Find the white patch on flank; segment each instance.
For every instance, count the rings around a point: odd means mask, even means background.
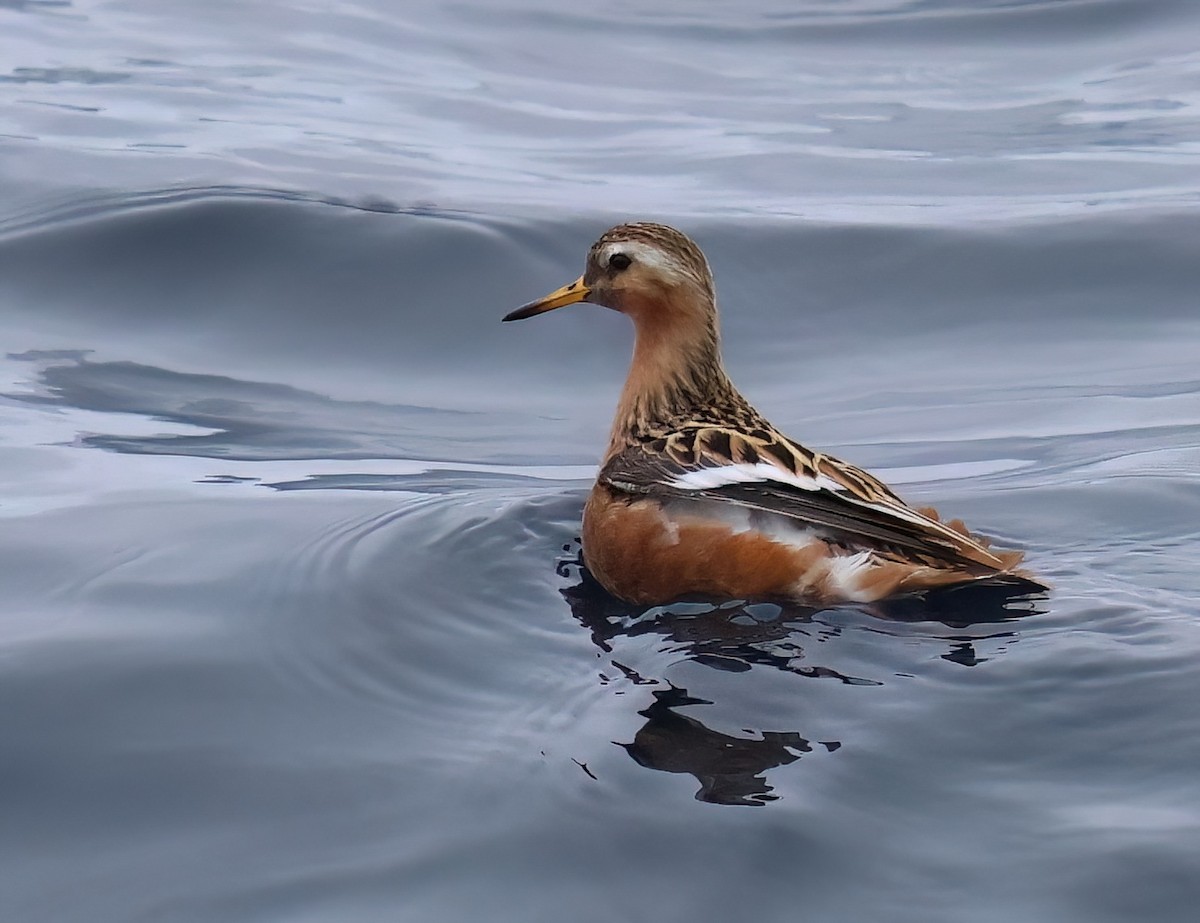
[[[733,533],[753,532],[763,535],[771,540],[795,549],[804,548],[822,539],[817,531],[790,517],[719,501],[681,499],[676,501],[668,500],[663,505],[663,518],[672,537],[678,538],[678,523],[688,518],[698,518],[706,522],[716,522],[724,525]]]
[[[702,468],[687,472],[673,479],[669,484],[674,488],[688,490],[705,490],[733,484],[761,482],[772,482],[784,484],[808,491],[827,490],[836,492],[846,490],[841,485],[824,475],[814,478],[810,476],[793,474],[767,462],[753,463],[736,463],[719,467]]]
[[[799,551],[826,540],[820,529],[807,526],[790,517],[722,502],[707,500],[680,499],[663,503],[662,515],[668,534],[674,541],[678,540],[680,522],[698,518],[707,522],[718,522],[728,527],[731,533],[754,532],[780,544]],[[793,585],[794,594],[800,598],[808,596],[818,587],[824,594],[855,602],[871,602],[877,597],[862,589],[862,581],[877,564],[874,553],[868,550],[850,554],[838,554],[827,548],[828,553],[817,558],[809,569]]]
[[[865,551],[850,555],[835,555],[826,560],[827,576],[830,588],[848,600],[857,601],[869,601],[865,599],[858,599],[856,595],[859,590],[860,580],[872,565],[872,552]]]
[[[641,242],[633,241],[616,241],[605,246],[601,252],[600,264],[605,267],[614,253],[623,253],[629,256],[633,261],[653,268],[660,274],[672,279],[682,279],[686,274],[679,264],[661,249]]]

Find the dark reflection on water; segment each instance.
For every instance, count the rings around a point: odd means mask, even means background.
[[[30,363],[35,369],[37,390],[1,395],[25,402],[103,412],[139,415],[208,431],[131,436],[112,433],[81,434],[81,445],[133,454],[179,455],[250,460],[302,458],[350,459],[373,458],[469,458],[529,427],[529,418],[517,413],[479,414],[447,409],[363,401],[344,401],[282,384],[246,381],[224,376],[178,372],[129,361],[91,362],[87,350],[33,350],[8,354],[8,359]]]
[[[672,686],[666,690],[654,690],[652,704],[638,713],[649,720],[637,731],[633,742],[622,745],[633,759],[642,766],[659,771],[691,774],[701,784],[695,799],[706,802],[733,805],[763,805],[778,798],[763,776],[771,769],[792,763],[813,749],[809,741],[796,733],[764,731],[759,738],[739,738],[711,730],[696,718],[679,714],[675,709],[696,705],[710,705],[710,701],[689,696],[686,690]],[[841,746],[836,740],[822,743],[831,752]]]
[[[733,736],[708,728],[696,713],[680,714],[677,709],[714,704],[663,678],[646,676],[613,657],[618,640],[656,638],[666,641],[670,649],[695,663],[727,673],[747,673],[756,667],[770,668],[806,678],[831,679],[846,685],[881,686],[885,679],[848,675],[834,668],[807,662],[815,645],[840,636],[845,629],[830,620],[837,610],[739,600],[716,604],[709,602],[682,602],[639,609],[610,596],[588,573],[576,548],[575,555],[558,561],[558,575],[577,581],[560,590],[575,619],[589,632],[594,645],[605,654],[616,674],[635,685],[667,686],[653,691],[653,702],[637,713],[647,719],[631,743],[620,744],[639,765],[659,771],[691,774],[700,784],[696,800],[728,805],[762,805],[779,798],[764,777],[769,770],[794,762],[814,750],[811,742],[796,731],[758,730],[753,737]],[[979,625],[988,629],[979,635],[931,634],[949,644],[941,659],[973,668],[990,658],[976,656],[975,642],[1018,639],[1016,627],[998,632],[987,627],[1045,613],[1046,592],[1018,584],[984,584],[885,601],[860,610],[879,623],[866,629],[886,634],[888,621],[935,623],[957,630]],[[818,742],[831,753],[843,746],[838,739]],[[602,685],[612,680],[601,671]]]

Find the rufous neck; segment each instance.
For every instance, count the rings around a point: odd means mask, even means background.
[[[712,404],[733,390],[721,362],[719,339],[715,323],[684,322],[664,312],[633,317],[636,329],[636,340],[629,372],[620,397],[611,432],[608,457],[662,426],[695,415],[696,410]]]

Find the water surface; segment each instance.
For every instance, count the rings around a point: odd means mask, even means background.
[[[0,569],[3,911],[7,919],[64,921],[570,919],[1191,920],[1200,891],[1200,628],[1200,374],[1197,9],[1182,1],[757,3],[735,10],[621,3],[571,11],[555,4],[209,4],[0,1]],[[593,238],[626,217],[675,222],[702,243],[717,274],[729,371],[748,396],[793,437],[873,469],[915,502],[930,503],[1027,554],[1053,592],[1017,601],[966,593],[874,611],[709,603],[630,610],[602,594],[578,568],[578,521],[627,360],[631,333],[620,316],[586,305],[521,325],[499,325],[504,312],[574,277]]]

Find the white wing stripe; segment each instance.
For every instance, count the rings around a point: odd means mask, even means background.
[[[845,493],[845,487],[823,474],[816,477],[792,474],[774,465],[764,462],[752,463],[738,463],[717,467],[695,469],[681,474],[668,483],[673,488],[687,490],[706,490],[734,484],[761,482],[772,482],[785,484],[807,491],[826,490]]]
[[[946,531],[940,525],[901,505],[872,502],[856,496],[840,483],[823,474],[816,477],[792,474],[770,463],[760,462],[754,464],[746,463],[736,463],[717,467],[696,469],[684,473],[669,481],[668,485],[676,489],[701,491],[736,484],[773,482],[787,485],[808,491],[829,491],[857,505],[883,513],[922,527],[931,527],[938,531]]]

